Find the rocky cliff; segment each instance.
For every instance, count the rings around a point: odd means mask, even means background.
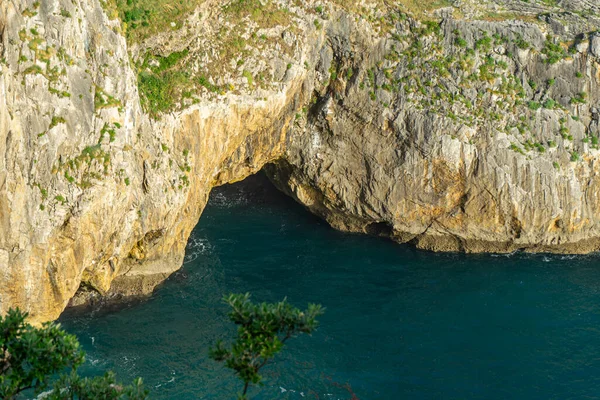
[[[337,228],[380,235],[433,250],[590,252],[600,249],[599,109],[600,7],[590,1],[487,1],[364,2],[349,5],[333,0],[316,2],[239,0],[234,1],[198,0],[175,6],[159,2],[94,0],[10,0],[0,5],[0,313],[15,305],[30,311],[34,322],[55,319],[77,293],[92,292],[104,296],[146,294],[181,265],[186,242],[214,186],[242,179],[264,167],[277,185]]]

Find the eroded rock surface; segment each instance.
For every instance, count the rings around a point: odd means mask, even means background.
[[[382,40],[374,43],[351,21],[330,27],[330,47],[321,51],[321,73],[330,69],[359,72],[358,79],[340,79],[319,87],[308,115],[291,129],[284,159],[269,171],[281,188],[338,229],[378,234],[403,242],[411,241],[421,248],[441,251],[506,252],[517,250],[584,253],[599,250],[600,180],[598,176],[598,59],[592,56],[596,36],[583,36],[566,58],[550,63],[545,52],[550,45],[547,34],[534,25],[511,21],[496,23],[445,20],[438,33],[428,35],[416,28],[402,40]],[[366,86],[359,76],[364,71],[368,77]],[[408,22],[404,32],[411,32]]]
[[[205,1],[181,24],[173,22],[173,29],[127,45],[122,24],[95,0],[1,1],[0,7],[0,313],[15,305],[30,311],[34,323],[56,318],[77,292],[94,291],[102,296],[146,294],[181,265],[186,242],[202,211],[212,187],[242,179],[269,164],[267,171],[278,186],[339,229],[382,235],[433,250],[590,252],[600,248],[600,180],[598,176],[599,82],[598,6],[582,0],[550,6],[516,1],[461,2],[417,16],[438,22],[419,22],[403,7],[376,2],[346,5],[334,0],[318,2],[264,2],[269,17],[228,7],[229,2]]]

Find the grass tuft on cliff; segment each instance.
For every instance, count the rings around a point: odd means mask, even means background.
[[[180,28],[183,20],[201,4],[205,0],[178,0],[174,1],[170,0],[100,0],[110,19],[118,18],[122,21],[124,33],[130,42],[137,42],[147,38],[157,33]]]
[[[158,33],[180,29],[183,25],[186,18],[206,1],[204,0],[100,0],[110,19],[119,18],[122,22],[123,30],[128,40],[133,43],[141,41]],[[289,24],[289,12],[271,0],[233,0],[223,5],[223,10],[229,17],[229,21],[234,24],[244,18],[249,18],[263,28]]]

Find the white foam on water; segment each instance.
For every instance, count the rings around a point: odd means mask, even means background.
[[[291,393],[296,395],[297,396],[292,396],[296,398],[298,397],[297,394],[298,395],[303,398],[306,397],[305,392],[303,391],[299,391],[291,389],[287,389],[283,387],[279,386],[281,393]],[[324,393],[323,396],[332,398],[331,397],[335,396],[334,394],[330,393]],[[342,400],[344,399],[337,398],[337,397],[333,400]]]
[[[516,251],[509,253],[494,253],[490,255],[493,257],[502,257],[509,258],[513,256],[518,252]]]
[[[208,253],[213,249],[208,240],[208,239],[191,236],[189,239],[187,246],[183,264],[187,264],[195,260],[202,255]]]
[[[225,194],[221,192],[212,192],[210,199],[210,205],[215,206],[221,208],[230,208],[243,205],[247,205],[249,203],[249,199],[245,193],[240,191],[240,192]]]
[[[121,366],[128,371],[135,371],[137,367],[137,362],[139,358],[138,356],[131,356],[123,355],[121,358]]]
[[[175,371],[171,371],[171,375],[173,375],[170,379],[165,382],[161,383],[158,384],[153,387],[155,388],[159,388],[163,386],[163,384],[166,384],[173,383],[175,380],[174,374],[175,376]]]

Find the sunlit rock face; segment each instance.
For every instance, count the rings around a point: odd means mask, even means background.
[[[285,157],[274,167],[268,169],[280,187],[338,229],[384,235],[400,242],[412,242],[420,248],[440,251],[507,252],[517,250],[583,253],[599,250],[600,180],[598,173],[599,61],[592,54],[596,36],[582,36],[557,62],[549,62],[545,53],[550,43],[538,26],[515,22],[491,23],[447,20],[437,34],[396,42],[388,39],[374,42],[351,21],[330,27],[328,46],[322,50],[318,64],[324,73],[333,65],[368,75],[366,88],[360,78],[339,79],[319,89],[307,117],[294,125],[288,134]],[[490,53],[481,61],[484,45]]]
[[[599,41],[591,28],[600,26],[592,4],[571,2],[568,6],[590,11],[588,18],[568,14],[569,30],[557,22],[563,14],[547,13],[540,20],[484,22],[485,9],[468,7],[468,2],[430,14],[442,23],[421,23],[401,11],[385,7],[345,8],[332,0],[316,4],[280,1],[283,17],[263,28],[251,14],[233,22],[221,2],[207,0],[181,26],[128,46],[119,20],[109,18],[99,2],[93,0],[36,2],[17,0],[0,4],[0,313],[16,305],[30,312],[33,323],[55,319],[69,303],[80,304],[90,292],[103,297],[146,294],[181,265],[187,240],[200,216],[212,187],[239,180],[264,168],[276,184],[336,228],[385,236],[426,249],[476,252],[525,250],[587,253],[600,248],[598,155]],[[169,111],[153,112],[151,95],[138,89],[140,76],[154,64],[143,62],[149,53],[165,56],[184,50],[189,73],[211,67],[214,75],[199,93],[169,92],[177,100]],[[232,29],[243,25],[236,47],[244,59],[215,45],[224,43],[222,28]],[[527,8],[526,15],[541,11]]]
[[[302,75],[290,76],[280,90],[258,98],[244,94],[199,103],[176,114],[165,115],[159,120],[150,119],[140,108],[136,74],[130,63],[125,39],[116,32],[117,21],[109,21],[96,1],[82,1],[75,7],[69,2],[44,2],[36,8],[27,0],[0,4],[1,59],[0,96],[0,306],[2,313],[12,306],[19,306],[29,311],[36,322],[54,319],[59,315],[79,288],[90,288],[102,294],[145,295],[181,265],[188,236],[198,220],[212,187],[245,178],[282,154],[284,133],[298,103],[302,101]],[[60,16],[63,6],[69,11],[70,17]]]

